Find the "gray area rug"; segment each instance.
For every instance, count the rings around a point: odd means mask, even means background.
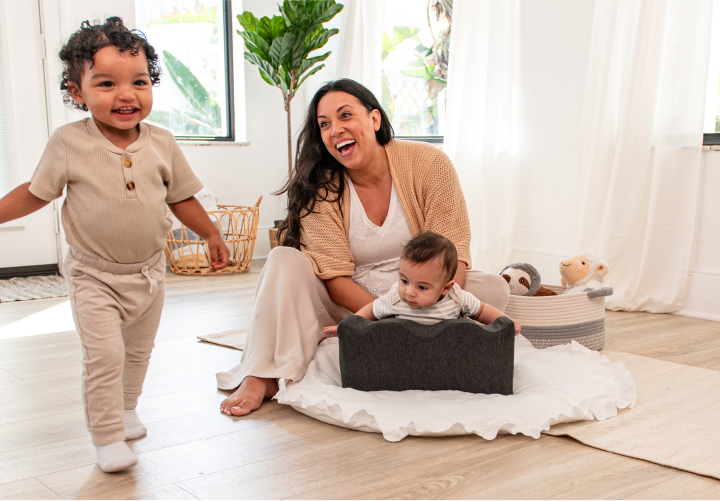
[[[65,280],[62,276],[52,275],[54,276],[39,276],[20,278],[13,278],[6,280],[0,280],[0,302],[6,302],[61,297],[68,296]]]

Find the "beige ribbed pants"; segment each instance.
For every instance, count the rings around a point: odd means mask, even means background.
[[[71,248],[63,267],[76,327],[81,340],[83,355],[82,389],[87,427],[95,445],[103,445],[124,440],[123,411],[136,408],[147,370],[164,302],[165,258],[162,251],[143,263],[118,264],[85,255]]]
[[[257,284],[253,318],[240,364],[231,370],[217,374],[218,388],[228,390],[238,387],[244,378],[249,375],[268,378],[285,378],[296,381],[301,379],[314,356],[318,343],[324,338],[323,327],[337,324],[352,312],[332,302],[324,282],[316,276],[311,261],[300,251],[287,247],[276,247],[270,253]],[[508,284],[500,275],[477,271],[468,270],[464,289],[483,301],[503,311],[508,302],[510,294]]]

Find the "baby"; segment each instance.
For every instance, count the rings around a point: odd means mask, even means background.
[[[399,281],[384,295],[360,309],[356,314],[370,320],[377,320],[390,317],[407,319],[424,324],[434,324],[446,319],[453,319],[465,316],[484,324],[489,324],[504,314],[497,309],[481,301],[452,281],[457,269],[458,260],[456,248],[450,240],[435,233],[427,232],[418,235],[408,242],[402,253],[399,269]],[[323,328],[326,334],[336,335],[337,326]],[[513,319],[516,335],[520,333],[521,325]]]
[[[154,49],[141,34],[127,29],[120,18],[110,17],[103,25],[84,22],[80,30],[74,33],[59,54],[64,66],[61,85],[66,103],[91,113],[92,117],[60,127],[51,136],[31,182],[20,185],[0,201],[0,224],[35,212],[68,190],[61,217],[70,249],[62,266],[75,322],[82,346],[83,358],[82,390],[87,425],[96,449],[99,466],[105,472],[116,472],[135,465],[139,460],[124,441],[140,438],[148,431],[135,411],[140,396],[162,311],[164,299],[165,257],[163,252],[171,222],[167,217],[168,206],[181,222],[206,240],[214,270],[228,265],[229,253],[220,233],[194,196],[202,187],[170,132],[144,123],[152,108],[152,87],[159,82],[160,71]]]

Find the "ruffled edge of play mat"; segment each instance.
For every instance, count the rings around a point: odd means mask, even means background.
[[[554,424],[593,419],[602,420],[614,417],[619,409],[634,407],[638,395],[634,378],[622,363],[613,363],[606,357],[575,342],[539,350],[534,348],[523,336],[516,337],[514,395],[490,395],[448,391],[363,392],[341,387],[337,337],[322,342],[302,381],[292,382],[281,379],[276,399],[302,413],[326,423],[361,431],[382,433],[385,439],[396,443],[409,435],[430,436],[476,434],[491,441],[499,434],[520,434],[537,438]]]

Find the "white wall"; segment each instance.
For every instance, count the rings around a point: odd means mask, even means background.
[[[720,196],[720,151],[704,151],[702,156],[701,185],[701,191],[698,197],[698,215],[696,223],[696,231],[690,270],[688,288],[683,308],[678,314],[720,321]]]

